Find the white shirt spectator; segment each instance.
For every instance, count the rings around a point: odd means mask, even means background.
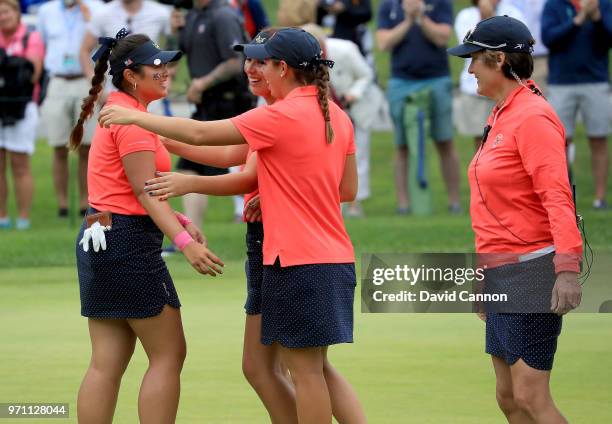
[[[522,13],[525,19],[523,22],[526,24],[533,36],[536,42],[534,49],[533,56],[544,56],[548,55],[548,50],[542,41],[541,26],[541,17],[546,0],[509,0],[509,3],[518,8]]]
[[[354,101],[346,108],[354,124],[355,136],[357,169],[359,182],[359,189],[356,197],[357,201],[366,200],[370,195],[369,171],[370,155],[370,130],[378,118],[380,109],[384,101],[384,95],[375,84],[373,71],[359,50],[358,46],[351,41],[337,38],[325,38],[326,57],[336,62],[334,67],[330,69],[330,82],[337,96],[341,98],[351,97]]]
[[[54,0],[42,4],[38,10],[37,26],[45,44],[46,53],[44,63],[45,68],[53,75],[73,75],[82,74],[81,65],[79,59],[79,51],[87,24],[78,4],[69,9],[65,7],[62,0]],[[99,0],[84,0],[91,17],[105,5]]]
[[[376,118],[377,105],[373,104],[372,99],[368,99],[365,94],[368,89],[373,83],[374,75],[372,70],[360,52],[356,44],[351,41],[335,38],[326,38],[325,43],[327,51],[327,56],[335,62],[334,67],[330,69],[330,81],[336,93],[339,97],[350,96],[356,99],[349,111],[352,117],[354,109],[367,109],[370,113],[366,112],[357,117],[353,116],[357,124],[365,128],[372,126],[366,124],[369,117]]]
[[[454,27],[457,38],[459,41],[463,40],[468,31],[474,29],[481,20],[481,16],[479,8],[475,6],[471,6],[464,9],[459,12],[456,18]],[[466,59],[463,71],[460,76],[460,88],[461,92],[472,95],[477,95],[477,82],[475,76],[468,73],[468,70],[471,59]],[[520,10],[508,2],[504,1],[500,1],[496,9],[496,15],[501,16],[506,15],[517,19],[525,23],[524,17]]]
[[[144,0],[141,9],[135,14],[130,16],[124,7],[121,0],[115,0],[103,6],[92,18],[87,28],[94,37],[114,37],[119,30],[125,27],[132,33],[140,33],[145,34],[155,42],[159,42],[162,34],[166,35],[171,33],[170,21],[171,7],[163,5],[153,1],[148,0]]]

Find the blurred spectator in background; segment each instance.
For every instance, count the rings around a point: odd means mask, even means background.
[[[233,45],[247,42],[240,16],[231,7],[226,0],[195,0],[193,9],[188,12],[183,22],[173,20],[173,26],[179,30],[179,48],[186,54],[189,73],[192,80],[186,98],[197,107],[191,118],[199,120],[218,120],[233,117],[254,107],[254,97],[250,94],[242,66],[242,58],[233,49]],[[207,207],[207,195],[192,193],[182,197],[184,211],[197,227],[201,227]],[[229,170],[200,164],[181,158],[176,166],[179,172],[192,175],[214,175],[225,174]],[[242,216],[243,207],[241,204],[238,212]]]
[[[452,85],[446,47],[452,34],[453,11],[451,0],[381,0],[378,12],[378,28],[376,34],[377,44],[382,51],[391,51],[391,77],[388,83],[387,95],[390,105],[390,110],[395,129],[396,154],[395,167],[395,180],[399,214],[406,214],[410,212],[410,201],[408,193],[408,150],[403,118],[406,99],[412,94],[426,90],[431,91],[430,110],[431,134],[441,161],[442,173],[448,192],[450,213],[460,213],[459,194],[459,159],[452,140],[453,133],[452,116]]]
[[[542,40],[542,32],[541,23],[543,8],[547,0],[504,0],[504,2],[508,2],[520,10],[524,18],[523,22],[527,25],[535,40],[534,50],[532,55],[534,63],[534,70],[532,77],[544,95],[547,95],[548,61],[548,50]]]
[[[254,37],[262,30],[270,25],[266,12],[260,0],[230,0],[230,5],[239,11],[244,20],[244,26],[250,38]]]
[[[606,196],[609,161],[609,154],[607,140],[610,130],[609,109],[609,52],[612,45],[612,2],[608,0],[548,0],[545,5],[542,17],[542,38],[549,50],[549,94],[548,98],[565,126],[569,154],[568,161],[573,162],[573,149],[571,145],[575,129],[576,114],[579,110],[584,122],[591,149],[591,165],[595,187],[595,198],[592,205],[596,209],[607,209]]]
[[[48,142],[54,150],[53,165],[53,179],[58,205],[58,217],[68,217],[68,183],[69,177],[68,154],[68,144],[71,131],[80,115],[82,99],[87,96],[91,84],[86,78],[79,60],[79,51],[86,29],[86,25],[94,12],[102,7],[102,3],[96,0],[53,0],[42,5],[38,13],[38,29],[44,41],[46,52],[44,66],[50,77],[44,102],[42,108],[42,118],[45,124]],[[93,119],[85,123],[83,142],[78,151],[79,159],[78,170],[79,192],[79,206],[81,215],[85,215],[88,205],[87,176],[88,153],[96,123]]]
[[[318,11],[317,23],[332,30],[331,36],[336,39],[342,39],[351,41],[357,45],[362,53],[364,53],[363,42],[363,38],[367,29],[366,25],[372,18],[372,10],[370,0],[320,0]]]
[[[39,7],[43,4],[49,0],[20,0],[20,5],[21,13],[25,14],[27,13],[31,14],[36,13]]]
[[[98,37],[113,37],[120,29],[125,28],[133,34],[139,33],[145,34],[155,42],[159,43],[162,35],[169,35],[171,31],[170,20],[171,8],[150,0],[115,0],[103,6],[100,10],[93,14],[89,23],[80,50],[80,58],[82,69],[89,81],[94,73],[93,63],[91,59],[91,53],[98,44]]]
[[[370,131],[384,98],[378,87],[374,84],[374,72],[361,54],[356,44],[348,40],[331,37],[327,37],[323,28],[313,24],[307,24],[302,27],[316,37],[322,47],[325,57],[336,62],[330,70],[330,83],[343,108],[350,116],[354,126],[358,177],[359,184],[356,200],[350,203],[344,212],[345,216],[352,217],[363,217],[363,211],[361,202],[370,196]]]
[[[454,101],[453,116],[455,125],[459,133],[474,137],[475,149],[479,148],[482,138],[484,124],[496,103],[488,98],[477,94],[477,82],[475,76],[467,72],[472,59],[465,59],[465,64],[460,77],[460,94]],[[472,6],[462,9],[456,16],[454,27],[458,41],[463,40],[469,30],[473,30],[479,21],[495,16],[501,16],[506,15],[524,21],[522,13],[507,0],[472,0]]]
[[[28,28],[21,21],[21,12],[18,0],[0,0],[0,56],[5,56],[27,59],[20,61],[12,61],[15,69],[19,68],[19,72],[2,73],[3,85],[19,85],[25,88],[20,94],[26,99],[3,99],[4,103],[0,107],[3,111],[0,126],[0,228],[8,228],[12,226],[7,207],[8,193],[7,168],[11,167],[18,214],[15,226],[18,230],[30,229],[30,214],[34,185],[30,164],[30,157],[34,152],[38,111],[37,103],[40,92],[38,82],[43,70],[44,45],[39,33]],[[7,116],[8,112],[18,112],[13,116]],[[6,80],[15,76],[14,80]]]
[[[277,16],[278,26],[295,27],[310,23],[315,23],[317,15],[317,6],[320,0],[279,0]]]

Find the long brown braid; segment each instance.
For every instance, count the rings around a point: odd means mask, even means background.
[[[70,135],[70,142],[69,146],[72,151],[78,149],[81,143],[84,131],[84,124],[87,119],[91,117],[97,100],[104,87],[105,77],[109,65],[109,61],[113,63],[121,59],[131,51],[150,40],[148,36],[141,34],[134,34],[118,40],[116,45],[111,49],[106,50],[99,58],[96,63],[91,83],[92,85],[89,91],[88,96],[83,99],[80,116]],[[112,83],[118,90],[126,92],[123,82],[123,77],[122,73],[118,73],[112,76]],[[142,71],[142,67],[138,65],[129,68],[140,74]]]
[[[70,135],[70,150],[77,150],[81,143],[84,130],[84,123],[92,114],[94,109],[95,103],[98,98],[99,94],[103,89],[105,79],[105,75],[108,68],[108,62],[110,55],[110,50],[107,50],[96,63],[93,78],[92,76],[91,87],[88,96],[83,99],[80,116]]]
[[[334,138],[334,132],[331,123],[329,108],[329,73],[327,68],[324,64],[319,64],[315,72],[314,84],[316,85],[319,104],[322,111],[325,122],[326,130],[326,140],[328,144],[332,143]]]
[[[329,72],[327,66],[321,63],[319,64],[300,69],[298,68],[292,68],[296,79],[301,85],[315,85],[317,89],[317,95],[319,104],[324,118],[326,129],[326,140],[328,144],[332,143],[334,138],[334,132],[331,123],[329,108],[329,98],[330,94],[329,83]],[[280,61],[276,59],[272,59],[276,66],[278,66]]]

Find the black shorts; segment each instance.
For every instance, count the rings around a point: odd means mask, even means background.
[[[281,267],[278,259],[274,265],[264,265],[264,273],[261,292],[262,306],[261,342],[267,346],[277,342],[286,348],[299,348],[325,346],[340,343],[353,343],[353,306],[356,280],[354,263],[330,264],[315,264]]]
[[[180,309],[180,302],[172,280],[165,263],[161,256],[161,249],[163,234],[149,216],[133,216],[113,214],[111,230],[105,232],[107,249],[95,252],[91,246],[88,252],[84,252],[80,243],[86,223],[84,219],[77,240],[76,251],[82,316],[94,318],[145,318],[158,315],[166,304]],[[96,213],[96,209],[90,209],[88,213]]]

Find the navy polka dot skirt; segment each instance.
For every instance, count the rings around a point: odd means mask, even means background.
[[[552,313],[513,313],[493,312],[487,309],[486,318],[486,353],[503,359],[507,364],[512,365],[521,359],[532,368],[540,370],[551,370],[557,347],[557,342],[562,326],[562,317]],[[533,293],[524,293],[523,299],[528,302],[528,297],[539,298],[534,304],[528,306],[531,310],[538,311],[542,310],[539,304],[546,300],[546,310],[550,309],[550,294],[556,278],[553,261],[554,253],[539,258],[518,264],[504,266],[485,271],[485,282],[493,278],[504,285],[513,284],[526,290],[528,286],[537,284],[541,287]]]
[[[112,214],[112,229],[105,232],[107,249],[94,252],[91,242],[89,251],[85,253],[79,244],[86,224],[84,220],[77,238],[76,252],[82,315],[93,318],[145,318],[158,315],[166,304],[176,308],[181,308],[178,296],[166,265],[161,256],[161,249],[163,234],[149,216],[132,216]],[[90,209],[89,213],[97,213],[95,209]]]
[[[247,299],[245,305],[246,314],[253,315],[261,314],[261,292],[263,277],[263,253],[262,249],[263,243],[263,226],[261,222],[249,223],[247,225],[246,241],[247,251],[247,260],[245,263],[245,271],[247,282]]]
[[[261,294],[262,298],[262,329],[261,343],[268,345],[277,342],[286,348],[297,348],[327,346],[339,343],[351,343],[353,339],[353,305],[356,282],[354,263],[336,264],[313,264],[285,267],[281,267],[278,259],[274,265],[264,265],[264,270]]]

